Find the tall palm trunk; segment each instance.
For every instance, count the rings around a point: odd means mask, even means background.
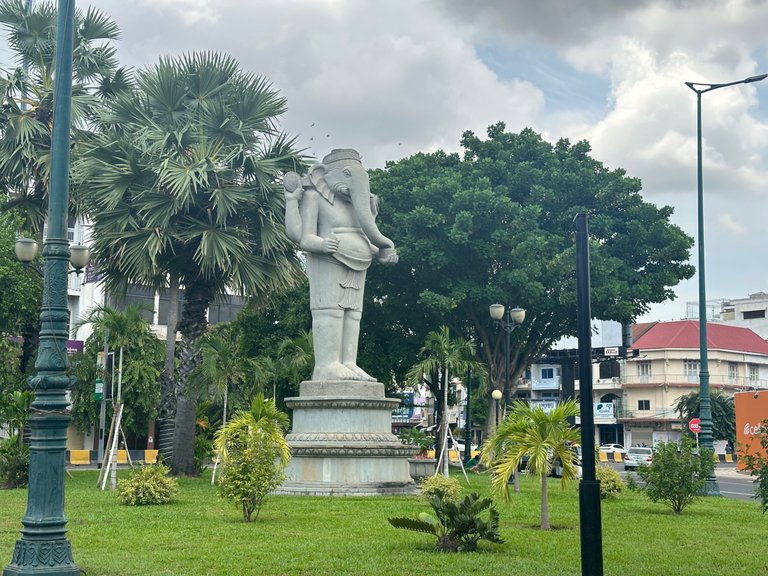
[[[544,472],[541,476],[541,530],[550,530],[550,525],[548,509],[548,475]]]
[[[191,375],[200,362],[201,356],[199,341],[205,332],[207,326],[206,311],[214,296],[214,290],[210,285],[199,282],[191,286],[186,286],[185,299],[179,329],[182,335],[180,346],[180,365],[175,390],[176,414],[174,423],[172,472],[176,475],[193,476],[199,474],[195,462],[195,434],[198,391],[192,388]]]
[[[159,427],[158,436],[158,447],[163,459],[171,462],[173,458],[173,438],[175,405],[174,384],[176,337],[178,321],[179,287],[179,281],[178,276],[172,275],[169,282],[169,309],[167,323],[166,346],[166,353],[164,369],[161,382],[161,395],[158,416]]]

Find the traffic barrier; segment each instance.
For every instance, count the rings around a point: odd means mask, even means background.
[[[69,450],[69,461],[70,465],[90,465],[90,450]]]
[[[609,461],[608,454],[605,452],[599,452],[599,461],[602,463],[608,463]]]
[[[157,463],[158,454],[158,450],[144,450],[144,457],[143,461],[147,464],[153,464]]]
[[[612,454],[613,460],[615,463],[619,463],[623,462],[623,454],[618,452],[613,452]]]

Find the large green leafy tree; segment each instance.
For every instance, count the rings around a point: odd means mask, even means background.
[[[56,9],[53,2],[28,2],[24,0],[1,0],[0,5],[0,22],[6,33],[6,39],[15,59],[14,67],[0,68],[0,94],[3,100],[0,110],[0,186],[5,193],[6,206],[16,206],[24,216],[26,231],[41,234],[46,214],[51,157],[50,151],[53,116],[53,85],[56,25]],[[73,61],[72,114],[72,138],[76,143],[83,137],[101,101],[128,87],[125,69],[118,68],[113,42],[119,37],[119,28],[110,18],[92,7],[84,12],[76,10]]]
[[[303,170],[292,141],[278,131],[277,119],[285,110],[285,101],[265,79],[242,70],[232,57],[214,53],[195,53],[176,58],[165,58],[136,74],[135,91],[112,98],[101,120],[101,133],[93,139],[77,169],[79,199],[93,223],[94,252],[106,276],[107,289],[122,294],[130,283],[159,287],[176,278],[184,288],[184,302],[178,327],[182,337],[179,348],[180,363],[173,390],[164,390],[160,418],[168,422],[173,413],[173,473],[194,475],[195,410],[199,395],[189,378],[200,361],[199,341],[207,328],[206,311],[215,296],[233,290],[241,294],[259,296],[296,281],[299,269],[294,251],[284,234],[282,194],[278,187],[280,174],[286,170]]]
[[[575,249],[573,219],[578,212],[589,215],[591,260],[592,310],[594,317],[629,322],[649,309],[649,305],[675,297],[671,287],[694,273],[688,261],[693,240],[669,221],[672,207],[658,207],[643,200],[640,181],[591,157],[588,142],[572,143],[565,139],[551,145],[530,129],[510,134],[501,123],[489,127],[486,140],[466,131],[461,141],[464,154],[420,153],[371,172],[371,189],[382,198],[379,222],[382,231],[397,242],[400,260],[397,266],[384,272],[373,266],[369,272],[368,305],[387,334],[378,344],[385,350],[391,341],[410,350],[401,355],[411,358],[431,326],[443,322],[461,335],[477,334],[479,350],[497,384],[504,373],[503,337],[489,320],[488,305],[498,302],[527,309],[526,322],[512,334],[511,382],[515,382],[529,364],[561,337],[576,333]]]

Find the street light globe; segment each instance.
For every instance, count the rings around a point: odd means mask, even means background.
[[[498,389],[494,389],[491,395],[493,399],[499,401],[502,397],[502,391]]]
[[[516,324],[522,324],[525,318],[526,312],[524,309],[517,307],[510,310],[510,314],[512,321]]]
[[[492,304],[489,308],[489,313],[492,319],[496,321],[500,321],[504,316],[505,308],[502,304]]]

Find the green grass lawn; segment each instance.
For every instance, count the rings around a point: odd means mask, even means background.
[[[513,495],[510,505],[499,504],[503,546],[482,542],[477,553],[445,554],[433,552],[434,540],[429,535],[395,529],[387,523],[387,517],[409,515],[429,507],[415,497],[269,497],[256,523],[242,523],[239,508],[218,498],[208,477],[181,480],[179,497],[170,506],[128,507],[119,504],[114,493],[97,491],[95,471],[74,471],[74,479],[66,478],[66,512],[75,561],[87,576],[266,575],[326,576],[349,575],[423,576],[442,575],[581,575],[577,485],[561,491],[558,481],[550,480],[551,533],[539,531],[539,485],[531,478],[523,477],[520,494]],[[618,576],[661,576],[681,574],[750,575],[768,574],[767,517],[762,514],[757,503],[715,498],[699,500],[678,517],[659,504],[651,504],[643,494],[626,492],[617,499],[602,502],[604,574]],[[0,491],[0,569],[9,563],[25,510],[27,490]],[[488,492],[488,475],[470,475],[470,485],[464,491]]]

